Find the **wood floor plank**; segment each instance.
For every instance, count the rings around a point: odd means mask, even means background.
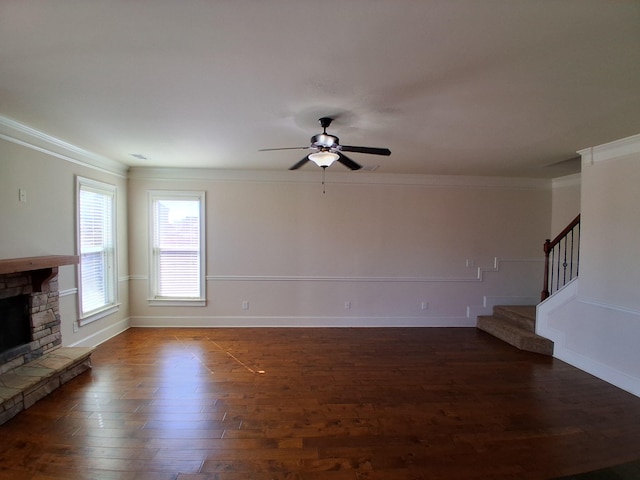
[[[0,480],[136,479],[173,480],[341,480],[492,479],[544,480],[640,459],[640,399],[555,359],[520,351],[473,329],[242,328],[178,329],[131,329],[99,346],[93,355],[93,367],[0,427]]]

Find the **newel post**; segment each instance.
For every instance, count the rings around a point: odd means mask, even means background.
[[[543,289],[541,293],[541,301],[543,301],[549,297],[549,256],[551,248],[551,243],[550,239],[546,239],[543,247],[545,255],[544,274],[543,285]]]

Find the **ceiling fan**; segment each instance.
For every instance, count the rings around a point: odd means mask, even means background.
[[[260,151],[292,150],[303,149],[310,149],[314,151],[289,168],[289,170],[295,170],[301,167],[310,160],[322,168],[325,169],[337,161],[352,170],[358,170],[362,168],[359,164],[343,154],[342,152],[349,152],[389,156],[392,152],[386,148],[378,148],[340,145],[338,137],[329,134],[325,131],[330,125],[334,118],[324,117],[319,119],[319,123],[323,129],[323,133],[312,136],[310,142],[310,146],[300,147],[293,147],[262,149]]]

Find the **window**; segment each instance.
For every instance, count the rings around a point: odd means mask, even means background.
[[[116,187],[111,185],[77,176],[77,224],[78,246],[80,261],[78,272],[80,324],[85,324],[111,313],[117,309],[117,288],[115,218]]]
[[[150,251],[151,279],[150,283],[151,293],[150,303],[158,305],[205,305],[204,263],[205,259],[204,236],[204,192],[174,192],[150,191],[151,242]]]

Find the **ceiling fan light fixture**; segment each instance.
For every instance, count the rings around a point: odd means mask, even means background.
[[[325,168],[331,166],[340,156],[336,153],[328,151],[321,151],[319,152],[313,153],[308,156],[309,160],[313,161],[317,166]]]

